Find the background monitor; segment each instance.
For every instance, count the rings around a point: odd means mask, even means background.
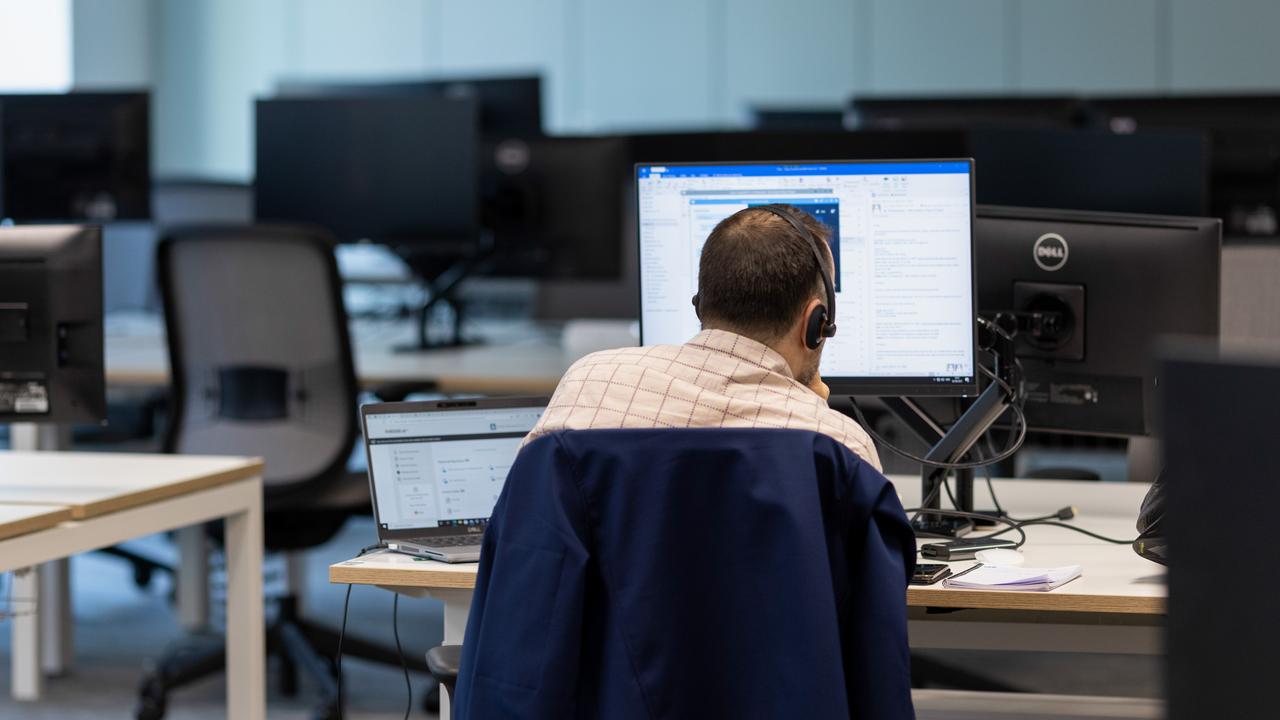
[[[623,206],[631,169],[626,138],[592,137],[543,137],[483,142],[481,152],[486,161],[481,170],[482,223],[493,235],[496,251],[495,262],[488,274],[540,278],[617,279],[622,275]]]
[[[969,130],[971,152],[982,176],[977,188],[977,200],[981,204],[1175,215],[1204,216],[1208,211],[1209,150],[1206,136],[1201,132],[1158,129],[1122,135],[1104,131],[1045,127],[988,127]]]
[[[473,251],[479,234],[476,169],[477,107],[473,101],[409,96],[372,96],[364,97],[276,99],[256,102],[256,168],[254,206],[259,221],[307,222],[325,227],[345,243],[366,240],[389,245],[405,256],[438,256],[453,258]]]
[[[277,94],[282,97],[385,95],[423,96],[473,100],[480,107],[480,131],[487,137],[515,136],[520,137],[541,135],[543,131],[541,77],[536,75],[507,77],[461,77],[381,82],[355,82],[287,80],[277,83]]]
[[[966,128],[979,125],[1024,126],[1028,125],[1083,126],[1090,119],[1089,108],[1078,98],[1066,96],[972,96],[968,97],[868,97],[856,98],[850,102],[844,126],[857,129],[878,129],[882,130]]]
[[[965,160],[937,161],[831,162],[784,162],[695,165],[637,165],[641,324],[641,344],[680,344],[701,329],[689,299],[696,293],[700,251],[709,233],[721,219],[753,204],[782,203],[817,209],[838,229],[831,242],[838,269],[836,319],[840,334],[826,341],[820,373],[835,394],[878,395],[963,395],[977,392],[972,250],[972,162]]]
[[[0,217],[20,222],[95,221],[146,219],[150,216],[150,142],[149,95],[144,92],[110,93],[76,93],[0,96]]]
[[[106,414],[103,349],[102,245],[100,228],[93,226],[45,226],[0,227],[0,422],[81,423],[101,422]]]
[[[992,207],[979,207],[974,232],[977,251],[978,307],[984,317],[1003,311],[1019,313],[1024,324],[1038,323],[1038,328],[1024,327],[1019,333],[1017,351],[1024,371],[1027,393],[1025,411],[1029,427],[1039,430],[1137,437],[1151,433],[1155,394],[1154,353],[1158,338],[1173,334],[1217,337],[1219,317],[1221,221],[1217,219]]]

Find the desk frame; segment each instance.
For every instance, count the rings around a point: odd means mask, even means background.
[[[261,475],[84,520],[65,522],[53,528],[0,541],[0,572],[12,571],[31,579],[25,584],[27,605],[32,609],[41,606],[41,564],[102,548],[144,535],[192,526],[223,518],[226,532],[227,618],[227,717],[237,719],[262,720],[266,717],[265,648],[262,565],[263,521]],[[35,616],[31,622],[14,623],[12,679],[15,698],[31,700],[39,699],[42,684],[43,624]],[[23,657],[34,657],[35,662],[22,662]]]

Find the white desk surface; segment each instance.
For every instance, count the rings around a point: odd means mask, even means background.
[[[17,505],[0,504],[0,540],[54,527],[60,523],[72,519],[72,509],[64,505],[25,504]]]
[[[434,381],[442,393],[470,392],[488,394],[551,394],[566,368],[577,358],[569,356],[555,340],[525,324],[497,323],[485,344],[423,352],[396,352],[395,347],[409,343],[413,336],[412,325],[405,321],[360,321],[353,323],[351,336],[357,377],[366,386],[390,383]],[[163,386],[168,384],[168,357],[163,331],[158,319],[141,318],[109,324],[105,340],[105,364],[108,383],[119,386]]]
[[[0,453],[0,505],[67,505],[73,519],[81,520],[261,475],[264,463],[259,459],[242,457],[70,452],[26,452],[4,451]]]
[[[1052,592],[981,591],[944,588],[940,585],[909,588],[907,597],[908,606],[925,607],[1159,615],[1164,613],[1164,568],[1138,557],[1128,545],[1111,545],[1065,529],[1050,527],[1027,527],[1028,542],[1023,549],[1027,566],[1083,565],[1084,576]],[[1003,506],[1016,518],[1048,514],[1065,505],[1077,506],[1079,512],[1073,524],[1116,538],[1135,538],[1134,519],[1148,486],[1135,484],[1018,480],[996,480],[996,492]],[[330,582],[426,589],[473,589],[477,564],[446,564],[389,552],[377,552],[330,566]],[[898,475],[893,478],[906,507],[911,507],[919,497],[919,478]],[[975,492],[979,508],[989,507],[989,499],[981,480]],[[973,560],[953,563],[958,570],[970,566]]]

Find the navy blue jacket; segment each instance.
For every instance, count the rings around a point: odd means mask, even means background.
[[[485,536],[454,703],[458,719],[539,718],[912,718],[905,593],[914,566],[915,542],[898,498],[885,477],[828,436],[800,430],[563,430],[526,445],[513,465]]]

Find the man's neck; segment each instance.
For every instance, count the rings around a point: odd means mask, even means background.
[[[798,348],[792,348],[786,343],[776,338],[763,338],[729,327],[721,327],[704,324],[702,330],[716,330],[733,333],[747,338],[764,345],[780,355],[786,362],[793,378],[798,376],[804,367],[805,357]]]

